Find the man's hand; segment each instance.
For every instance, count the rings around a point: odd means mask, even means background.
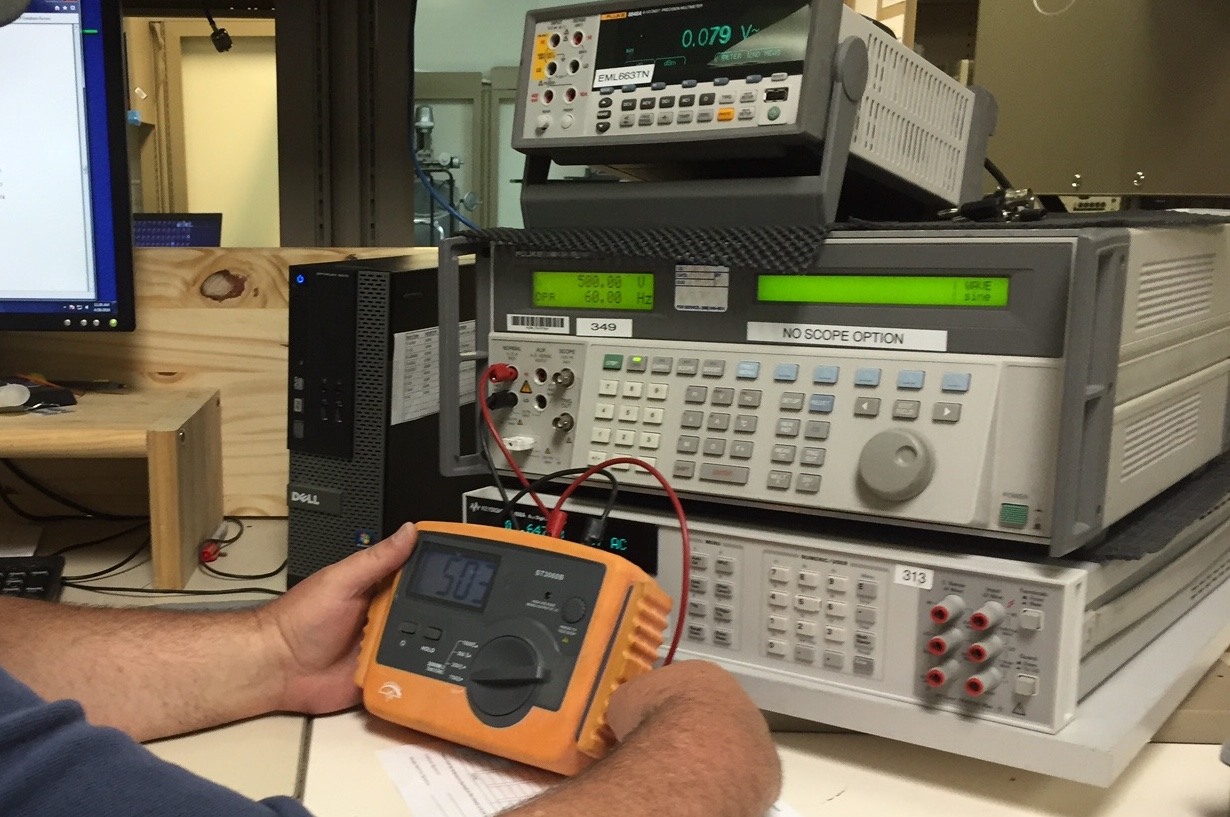
[[[336,711],[359,703],[361,693],[353,681],[360,639],[370,603],[383,581],[397,572],[409,558],[416,536],[414,525],[406,524],[388,538],[310,576],[260,612],[265,636],[284,678],[283,709],[313,714]]]
[[[611,753],[580,774],[501,817],[571,817],[582,813],[588,817],[629,817],[660,814],[675,817],[762,817],[778,795],[781,783],[780,763],[769,730],[759,710],[729,673],[706,661],[684,661],[638,677],[620,687],[613,696],[606,717],[620,742]]]

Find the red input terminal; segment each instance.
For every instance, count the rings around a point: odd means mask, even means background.
[[[938,625],[946,624],[955,618],[959,617],[966,607],[963,600],[955,594],[949,594],[931,608],[930,613],[931,621]]]
[[[960,646],[965,641],[965,633],[959,628],[954,627],[929,639],[925,651],[934,656],[941,657]]]
[[[998,669],[990,669],[984,672],[972,676],[965,682],[964,689],[967,695],[974,698],[980,697],[995,688],[1003,678]]]
[[[998,602],[992,601],[986,603],[971,615],[968,622],[971,629],[980,632],[988,630],[1000,624],[1006,616],[1006,608]]]
[[[947,685],[952,679],[959,668],[958,661],[951,660],[930,669],[925,673],[924,678],[926,684],[933,689],[939,689]]]
[[[966,651],[966,657],[970,662],[977,663],[983,663],[993,658],[1001,652],[1004,646],[1004,642],[997,635],[990,638],[971,644]]]
[[[489,381],[493,383],[499,383],[510,382],[516,380],[519,374],[517,368],[509,364],[500,363],[491,365],[488,377]]]

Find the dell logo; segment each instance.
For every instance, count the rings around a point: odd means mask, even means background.
[[[342,515],[342,492],[337,490],[318,486],[298,484],[300,485],[288,485],[286,497],[289,508],[333,515]]]

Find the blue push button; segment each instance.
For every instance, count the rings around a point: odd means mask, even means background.
[[[686,79],[681,82],[681,87],[686,88],[693,88],[697,87],[698,82],[694,79]]]
[[[797,381],[800,367],[799,364],[791,363],[778,363],[774,370],[774,381],[779,382],[793,382]]]
[[[813,383],[818,384],[829,385],[837,383],[840,370],[840,366],[822,365],[814,367],[813,374]]]
[[[663,81],[659,81],[651,83],[651,90],[658,91],[665,90],[667,84]]]
[[[941,387],[943,392],[956,393],[965,393],[969,391],[971,383],[972,377],[971,373],[960,373],[948,372],[943,375]]]
[[[897,389],[908,390],[922,390],[925,379],[925,372],[913,370],[903,370],[898,373],[897,384]]]
[[[724,86],[729,84],[730,80],[728,77],[718,77],[713,80],[714,86]]]
[[[629,84],[621,86],[621,93],[634,93],[638,90],[638,86],[634,84]]]
[[[835,396],[831,394],[812,394],[809,398],[809,412],[824,414],[832,413],[834,406]]]
[[[879,368],[860,368],[856,370],[855,381],[855,386],[872,387],[877,387],[880,383],[882,370]]]
[[[754,84],[759,83],[763,80],[763,76],[758,74],[753,74],[747,76],[745,81],[749,84]]]
[[[740,361],[737,366],[736,375],[737,379],[744,380],[754,380],[758,378],[760,370],[760,363],[757,361]]]
[[[605,96],[613,94],[615,89],[614,86],[606,86],[598,90],[600,95]]]

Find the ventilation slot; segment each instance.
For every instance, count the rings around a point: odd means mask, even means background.
[[[868,83],[858,110],[851,153],[890,171],[946,200],[955,202],[959,198],[965,159],[964,153],[969,127],[973,95],[959,85],[948,85],[929,73],[928,63],[916,54],[902,51],[882,33],[876,31],[866,35],[869,59]]]
[[[1149,330],[1167,324],[1189,321],[1207,315],[1212,305],[1214,275],[1214,254],[1206,254],[1180,259],[1173,259],[1145,264],[1141,270],[1140,286],[1135,325],[1137,331]]]
[[[1200,409],[1200,394],[1195,392],[1176,402],[1161,408],[1131,423],[1126,430],[1120,479],[1125,482],[1137,474],[1162,460],[1196,438]]]

